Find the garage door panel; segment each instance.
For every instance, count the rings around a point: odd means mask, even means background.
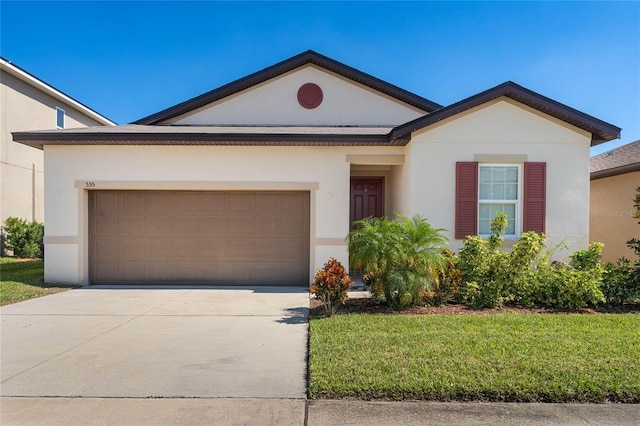
[[[95,195],[93,198],[93,207],[99,211],[103,212],[112,211],[117,211],[118,207],[119,194],[111,191],[100,191],[94,193]]]
[[[119,277],[118,281],[125,282],[136,283],[140,282],[144,282],[146,279],[145,262],[127,262],[119,264]]]
[[[175,192],[171,194],[172,205],[174,209],[179,211],[183,210],[190,211],[197,211],[201,210],[200,202],[201,198],[200,194],[196,192]]]
[[[200,256],[202,251],[201,246],[201,239],[179,238],[171,239],[171,245],[170,249],[173,256],[175,260],[185,260],[198,259]]]
[[[245,216],[237,215],[239,216],[230,217],[228,223],[228,233],[235,235],[251,235],[255,234],[256,230],[256,217],[252,216]]]
[[[255,203],[255,194],[251,193],[237,192],[239,193],[228,193],[228,210],[235,211],[255,211],[256,208]]]
[[[171,225],[170,229],[172,235],[177,236],[188,234],[189,235],[200,235],[200,226],[201,218],[196,216],[180,216],[171,218]]]
[[[202,241],[202,245],[201,258],[206,261],[215,261],[219,259],[223,259],[225,255],[226,242],[224,239],[204,238]]]
[[[200,228],[203,236],[223,236],[227,234],[228,224],[228,217],[203,216],[202,218]]]
[[[224,260],[229,262],[234,260],[239,261],[247,261],[255,258],[256,254],[256,246],[255,241],[251,240],[247,240],[237,239],[238,240],[228,241],[226,245],[225,256]]]
[[[304,281],[308,281],[308,266],[302,266],[298,264],[296,265],[286,265],[289,272],[284,278],[283,284],[284,283],[288,284],[286,285],[291,285],[296,282]]]
[[[256,194],[256,210],[260,212],[282,212],[282,194],[276,193],[266,193],[264,194]]]
[[[267,239],[269,240],[262,240],[256,241],[255,245],[256,251],[255,255],[255,259],[261,261],[269,260],[275,262],[279,261],[282,257],[283,253],[282,241]]]
[[[223,264],[219,275],[222,283],[229,283],[229,284],[245,282],[255,282],[250,279],[253,277],[252,270],[253,266],[251,263],[237,262],[231,263],[225,263]]]
[[[104,238],[106,239],[101,239],[94,242],[94,251],[97,257],[103,262],[116,262],[120,260],[119,251],[119,240],[112,238]]]
[[[266,216],[258,216],[255,220],[255,234],[263,237],[266,236],[270,236],[275,237],[282,234],[282,217]]]
[[[156,238],[150,238],[146,240],[146,259],[150,261],[171,261],[175,260],[173,254],[172,244],[170,239]]]
[[[277,264],[269,263],[256,263],[253,267],[253,276],[256,281],[266,283],[270,280],[274,280],[271,284],[278,284],[275,277],[282,277],[282,266]]]
[[[206,192],[202,194],[201,199],[202,205],[202,209],[206,211],[212,210],[217,211],[224,211],[228,210],[227,203],[227,194],[223,192]]]
[[[91,282],[109,284],[127,283],[224,284],[258,285],[265,284],[308,285],[309,243],[309,193],[228,191],[211,192],[151,191],[92,191],[89,198],[90,248],[89,258]]]
[[[296,262],[299,256],[299,253],[304,252],[306,248],[304,243],[297,240],[283,240],[281,245],[282,249],[282,255],[283,261],[288,262]]]
[[[297,216],[290,215],[286,215],[282,220],[282,234],[286,236],[296,236],[303,235],[308,229],[308,220],[304,218]]]
[[[92,283],[95,284],[102,284],[109,283],[110,277],[119,277],[119,263],[100,263],[93,265],[95,278]]]
[[[125,261],[123,260],[136,261],[144,261],[146,258],[145,239],[136,239],[132,238],[130,239],[124,239],[120,241],[119,248],[119,255],[118,260]]]
[[[143,198],[145,207],[145,210],[149,211],[164,210],[174,210],[174,206],[172,202],[171,192],[163,192],[159,191],[157,192],[147,192],[143,194]]]
[[[145,207],[144,198],[138,196],[135,192],[127,191],[123,191],[119,197],[119,203],[118,208],[121,210],[144,211]]]
[[[215,265],[203,265],[199,263],[191,263],[185,262],[173,266],[171,276],[172,281],[182,281],[186,283],[191,282],[203,282],[219,273],[219,267]]]
[[[291,193],[287,194],[283,194],[283,212],[302,212],[307,210],[308,202],[308,198],[302,193]]]
[[[109,215],[105,212],[101,212],[93,217],[92,216],[94,234],[101,236],[111,236],[119,234],[119,219],[117,216],[113,216]]]
[[[161,263],[147,262],[144,264],[145,276],[145,282],[155,283],[154,282],[160,283],[173,281],[172,269],[172,265],[167,263]]]
[[[164,236],[169,236],[172,234],[170,232],[172,224],[172,217],[168,216],[163,216],[147,215],[145,217],[145,221],[144,225],[145,235],[151,235],[159,237]]]
[[[145,215],[135,215],[127,214],[119,217],[118,226],[119,230],[118,235],[125,237],[134,235],[137,236],[145,235]]]

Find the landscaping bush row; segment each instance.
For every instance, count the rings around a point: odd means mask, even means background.
[[[356,228],[347,236],[351,268],[362,271],[364,284],[376,298],[393,307],[424,305],[440,306],[450,302],[462,303],[473,308],[495,308],[506,304],[528,307],[543,307],[574,310],[600,304],[618,305],[640,300],[640,260],[619,259],[616,263],[601,263],[602,243],[592,243],[587,250],[578,250],[570,256],[568,263],[550,260],[550,254],[545,245],[545,235],[532,232],[523,232],[511,251],[502,250],[503,234],[507,225],[507,215],[499,212],[491,224],[491,235],[486,239],[479,236],[469,236],[457,255],[446,248],[447,240],[442,229],[432,228],[426,220],[418,215],[410,219],[399,214],[397,220],[386,218],[369,218],[356,222]],[[345,300],[350,279],[340,264],[333,259],[317,275],[311,291],[330,307],[329,316]],[[640,241],[634,239],[627,243],[640,259]]]

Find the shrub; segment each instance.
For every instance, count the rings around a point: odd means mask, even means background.
[[[352,286],[353,282],[340,262],[331,257],[328,262],[324,264],[323,269],[318,269],[311,287],[311,291],[317,298],[323,302],[324,309],[328,316],[333,315],[348,296],[347,291]]]
[[[586,271],[601,271],[601,253],[604,246],[602,243],[596,242],[592,242],[587,250],[579,250],[570,256],[570,260],[569,265],[577,270]]]
[[[34,221],[30,222],[16,217],[10,217],[5,220],[4,231],[6,235],[6,248],[12,251],[14,256],[21,258],[34,258],[43,256],[41,248],[44,229],[43,224]]]
[[[442,252],[448,242],[441,229],[433,228],[425,219],[418,215],[409,218],[398,214],[395,221],[388,218],[368,218],[355,222],[356,228],[348,234],[347,239],[349,247],[350,263],[353,268],[362,270],[366,278],[366,282],[374,295],[383,296],[387,304],[404,306],[419,304],[425,290],[432,290],[438,278],[438,272],[444,270],[445,262]]]
[[[536,305],[562,309],[578,309],[599,303],[605,300],[599,287],[601,276],[590,271],[577,270],[568,265],[560,263],[553,264],[543,263],[538,266],[536,271],[529,276],[532,281],[530,283],[531,301]]]
[[[442,253],[444,260],[444,268],[438,272],[436,281],[434,280],[433,291],[425,291],[421,293],[421,300],[431,305],[438,306],[444,305],[448,302],[457,298],[460,290],[460,286],[462,282],[462,271],[456,267],[455,259],[455,255],[450,249],[443,249]]]
[[[508,265],[505,269],[504,276],[506,293],[508,300],[526,306],[532,306],[534,302],[531,291],[529,278],[538,265],[548,263],[548,255],[544,254],[545,244],[545,239],[544,235],[531,231],[522,233],[518,242],[514,246],[513,251],[509,254]]]
[[[599,243],[592,243],[587,250],[580,250],[571,255],[569,264],[557,261],[550,263],[546,260],[539,262],[536,268],[532,270],[526,275],[522,293],[520,303],[526,306],[536,305],[561,309],[569,309],[573,310],[603,302],[605,298],[600,288],[603,272],[600,260],[603,245]]]
[[[619,258],[616,263],[607,262],[604,266],[604,272],[600,288],[604,296],[606,303],[611,304],[622,304],[626,302],[631,302],[640,297],[640,280],[636,279],[638,267],[629,260],[624,258]]]
[[[456,267],[460,270],[462,283],[460,289],[459,300],[464,303],[476,308],[501,306],[504,302],[513,301],[527,301],[527,292],[524,286],[528,283],[525,279],[528,273],[541,259],[541,253],[544,247],[544,236],[533,232],[525,232],[510,253],[499,250],[503,240],[502,235],[507,225],[507,216],[500,211],[491,223],[491,236],[486,240],[478,236],[471,236],[466,239],[456,261]]]

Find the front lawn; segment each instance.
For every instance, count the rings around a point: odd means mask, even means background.
[[[485,315],[430,314],[426,315],[361,315],[353,314],[311,319],[309,396],[313,398],[408,399],[449,401],[453,400],[553,402],[640,402],[640,314],[535,314],[493,313]]]
[[[69,286],[54,286],[43,284],[44,266],[42,260],[32,260],[9,258],[5,257],[0,259],[0,305],[5,305],[33,298],[55,293],[69,289]]]

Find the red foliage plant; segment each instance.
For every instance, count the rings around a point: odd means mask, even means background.
[[[311,287],[311,291],[323,304],[324,309],[328,316],[333,315],[341,304],[343,304],[348,296],[347,291],[354,283],[340,262],[331,257],[328,262],[324,264],[323,269],[318,269]]]

